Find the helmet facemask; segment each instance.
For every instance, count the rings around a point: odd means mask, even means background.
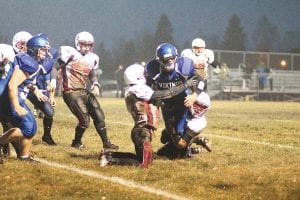
[[[92,51],[93,47],[93,43],[85,41],[79,41],[79,45],[80,49],[79,50],[82,55],[85,55]]]
[[[203,47],[199,47],[193,46],[192,49],[193,53],[198,56],[202,54],[203,53],[205,48]]]
[[[159,59],[159,61],[162,71],[167,72],[171,72],[175,69],[176,57],[177,56],[170,56],[172,57],[168,57],[163,59]]]
[[[195,115],[202,115],[208,110],[208,106],[204,104],[196,102],[195,102],[192,107],[192,109]]]
[[[50,47],[49,46],[45,46],[45,47],[38,48],[36,54],[37,59],[40,61],[44,60],[45,59],[48,54],[49,56],[49,51]]]

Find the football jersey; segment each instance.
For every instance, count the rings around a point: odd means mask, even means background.
[[[85,55],[83,55],[74,48],[69,46],[63,46],[61,47],[60,48],[60,57],[62,61],[67,64],[62,68],[63,87],[63,91],[74,91],[79,90],[86,89],[86,85],[91,71],[92,70],[98,69],[99,65],[99,57],[95,54],[91,52]]]

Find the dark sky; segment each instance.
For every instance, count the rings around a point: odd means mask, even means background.
[[[84,30],[90,32],[95,36],[96,42],[104,42],[107,48],[116,45],[119,38],[132,39],[138,34],[142,34],[145,29],[149,31],[154,32],[161,14],[165,13],[171,21],[174,30],[173,35],[178,44],[183,44],[184,41],[189,41],[196,37],[206,38],[210,35],[214,34],[222,38],[230,17],[234,14],[239,16],[243,27],[249,41],[252,37],[256,23],[259,17],[266,15],[271,22],[278,27],[281,35],[286,31],[300,31],[300,0],[148,0],[37,0],[0,0],[0,16],[1,22],[0,35],[8,35],[9,39],[17,32],[21,30],[25,30],[34,34],[42,32],[48,34],[51,42],[54,46],[60,44],[67,38],[72,41],[77,33]]]

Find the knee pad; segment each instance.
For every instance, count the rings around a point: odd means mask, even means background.
[[[89,119],[89,114],[86,108],[81,105],[74,102],[71,102],[69,106],[72,112],[77,118],[79,121],[79,126],[83,128],[87,128],[89,127],[90,117]]]
[[[145,141],[151,141],[151,134],[149,129],[145,128],[138,127],[134,127],[131,132],[131,138],[132,140],[135,145],[135,146],[139,146],[140,145]]]

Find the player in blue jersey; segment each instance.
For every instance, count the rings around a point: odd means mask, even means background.
[[[28,32],[24,31],[21,31],[16,33],[13,37],[12,42],[12,46],[7,44],[0,44],[0,69],[0,73],[3,72],[1,79],[4,79],[7,75],[5,71],[9,69],[14,60],[15,55],[19,53],[25,53],[26,51],[26,45],[27,41],[33,36]],[[2,125],[3,129],[4,132],[12,128],[11,122],[10,124],[5,117],[0,117],[0,121]],[[9,156],[10,154],[10,148],[9,144],[5,144],[4,146],[3,144],[3,151],[4,155]]]
[[[30,155],[30,151],[33,138],[36,133],[37,125],[34,117],[25,101],[29,92],[32,91],[37,97],[39,101],[47,101],[48,97],[43,94],[43,91],[39,90],[35,84],[37,76],[41,73],[46,73],[45,64],[44,62],[47,57],[50,46],[48,40],[38,35],[39,36],[33,36],[27,43],[27,53],[17,54],[13,64],[6,71],[6,77],[0,80],[0,108],[1,106],[0,116],[4,116],[14,126],[4,133],[0,138],[0,145],[6,144],[11,142],[15,144],[17,156],[20,160],[30,161],[34,160]]]
[[[56,87],[55,80],[51,80],[51,74],[53,66],[57,60],[58,55],[58,51],[55,49],[51,47],[49,50],[48,54],[43,63],[46,73],[42,73],[37,77],[36,84],[38,88],[44,91],[43,93],[48,97],[48,101],[42,102],[44,101],[39,101],[36,96],[32,93],[29,93],[28,98],[32,103],[36,109],[41,111],[44,115],[43,119],[43,123],[44,133],[42,137],[42,141],[47,144],[50,145],[57,145],[53,139],[51,135],[51,130],[53,122],[54,111],[54,107],[56,104],[54,97],[55,87]],[[40,36],[44,37],[47,41],[48,39],[47,35],[43,34],[40,34]]]
[[[187,152],[187,147],[194,135],[189,135],[185,130],[186,122],[188,115],[188,111],[195,102],[198,95],[203,90],[204,84],[200,76],[196,76],[195,71],[194,64],[192,60],[186,57],[179,57],[175,46],[168,43],[161,43],[156,50],[156,58],[147,64],[146,69],[147,83],[155,90],[161,90],[185,84],[188,79],[196,77],[198,80],[197,86],[191,89],[187,89],[181,93],[169,99],[162,100],[162,104],[161,108],[164,122],[166,128],[162,136],[167,135],[168,140],[165,146],[158,150],[158,155],[166,155],[172,158],[181,157],[185,157]]]

